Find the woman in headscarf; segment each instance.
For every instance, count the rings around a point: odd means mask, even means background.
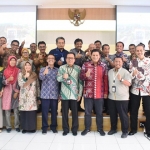
[[[29,50],[27,48],[23,48],[21,52],[22,55],[20,59],[17,60],[17,67],[20,69],[22,69],[24,66],[26,62],[30,62],[30,63],[32,66],[32,70],[35,71],[35,66],[33,64],[33,60],[29,59]]]
[[[0,134],[2,132],[3,124],[3,117],[2,110],[2,106],[1,103],[2,105],[2,101],[3,87],[2,81],[3,77],[3,72],[4,68],[2,67],[0,67]]]
[[[6,129],[8,133],[11,132],[11,124],[10,119],[11,109],[15,110],[14,111],[14,116],[15,118],[14,123],[14,127],[15,127],[17,132],[20,132],[19,125],[19,117],[18,106],[18,102],[19,88],[17,80],[20,70],[16,67],[17,59],[15,56],[9,56],[8,60],[8,64],[5,70],[4,69],[3,77],[3,81],[2,81],[5,86],[4,86],[3,90],[2,105],[2,109],[5,110],[6,124]]]
[[[37,99],[39,103],[40,101],[40,88],[39,84],[38,77],[35,72],[32,71],[32,65],[31,63],[27,61],[24,65],[24,66],[21,73],[19,73],[18,82],[18,83],[20,87],[19,103],[20,117],[21,123],[22,133],[31,132],[33,133],[36,132],[37,112],[36,114],[37,106]]]

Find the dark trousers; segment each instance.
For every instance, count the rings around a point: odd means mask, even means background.
[[[41,100],[42,106],[42,130],[43,130],[47,131],[48,125],[48,117],[49,107],[51,110],[51,123],[50,128],[51,130],[55,130],[57,126],[57,114],[58,104],[58,100],[54,99],[43,99]]]
[[[95,107],[96,117],[97,130],[103,129],[103,112],[102,114],[103,110],[103,99],[96,99],[88,98],[84,98],[85,115],[85,123],[84,121],[85,125],[85,129],[88,130],[90,130],[91,124],[91,114],[93,109],[93,105]]]
[[[78,115],[77,104],[77,100],[63,100],[61,101],[62,103],[62,123],[63,131],[68,132],[69,132],[69,128],[68,117],[69,106],[71,107],[72,115],[72,126],[71,131],[73,132],[77,132],[78,128]]]
[[[143,101],[144,110],[146,118],[145,126],[146,130],[146,133],[149,134],[150,134],[150,96],[144,96],[136,95],[131,93],[131,97],[130,112],[130,124],[131,122],[130,126],[132,131],[137,132],[137,124],[138,112],[140,105],[141,97]]]
[[[123,133],[128,133],[129,124],[128,109],[128,104],[129,100],[121,101],[108,99],[108,105],[110,116],[111,126],[111,130],[117,130],[117,125],[118,117],[118,113],[121,121],[121,128]]]

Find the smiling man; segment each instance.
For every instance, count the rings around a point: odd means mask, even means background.
[[[110,116],[111,125],[111,129],[108,133],[108,135],[111,135],[117,132],[117,126],[118,114],[119,114],[121,122],[122,133],[121,138],[126,138],[128,134],[129,121],[128,114],[129,93],[129,86],[131,85],[131,81],[132,79],[130,74],[126,69],[122,68],[123,64],[123,59],[120,57],[115,57],[114,64],[115,67],[108,72],[109,84],[109,90],[108,101],[108,105]]]
[[[84,81],[84,98],[85,116],[85,129],[82,133],[81,131],[81,135],[86,135],[89,131],[90,133],[91,121],[91,115],[93,107],[94,105],[95,107],[96,117],[97,131],[101,134],[99,135],[104,136],[105,134],[105,132],[103,130],[103,113],[102,115],[103,109],[103,103],[104,103],[103,99],[106,98],[107,98],[108,92],[108,79],[106,65],[100,61],[100,51],[96,49],[95,49],[91,51],[91,58],[92,60],[83,64],[82,69],[80,75],[80,79]]]

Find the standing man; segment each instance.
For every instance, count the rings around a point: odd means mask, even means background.
[[[114,62],[115,57],[122,57],[123,61],[123,66],[122,67],[128,70],[129,68],[129,62],[127,54],[123,53],[124,43],[120,41],[116,43],[116,52],[117,50],[116,54],[112,55],[112,59]]]
[[[91,58],[92,60],[83,64],[82,69],[80,75],[80,79],[84,81],[84,98],[85,116],[85,129],[82,133],[81,131],[81,135],[86,135],[89,131],[90,133],[91,121],[91,115],[93,107],[93,105],[95,106],[96,116],[97,131],[99,132],[102,137],[103,135],[104,137],[105,133],[103,130],[103,113],[102,115],[103,109],[103,101],[104,97],[106,99],[108,95],[108,79],[106,65],[100,61],[100,54],[99,50],[95,49],[91,51]]]
[[[148,46],[149,50],[146,52],[145,53],[145,57],[149,57],[150,59],[150,39],[148,42]]]
[[[103,52],[101,50],[102,44],[100,40],[96,40],[94,43],[96,47],[96,49],[97,49],[101,52],[99,53]]]
[[[81,67],[82,67],[83,64],[85,60],[85,52],[82,50],[81,50],[83,42],[81,38],[80,40],[79,38],[75,40],[74,43],[75,48],[70,50],[71,53],[72,51],[75,55],[75,65],[77,65]],[[84,112],[84,108],[83,110],[81,107],[82,96],[81,95],[81,99],[78,103],[78,107],[77,105],[78,111]]]
[[[119,114],[121,122],[122,133],[121,138],[126,138],[128,134],[129,123],[128,112],[129,93],[129,86],[131,85],[131,81],[132,79],[130,74],[126,69],[122,68],[123,62],[122,58],[120,57],[115,57],[114,64],[114,68],[112,69],[108,72],[109,86],[108,105],[110,116],[111,125],[111,129],[108,133],[108,135],[111,135],[117,132],[117,126],[118,114]]]
[[[62,37],[58,37],[56,40],[56,42],[57,48],[54,49],[49,52],[49,54],[53,54],[55,57],[56,58],[55,67],[59,68],[61,66],[65,64],[66,64],[66,57],[68,53],[68,51],[64,49],[65,43],[65,39]]]
[[[144,45],[142,44],[140,44],[136,46],[136,50],[135,52],[138,58],[130,62],[130,67],[129,71],[131,72],[132,78],[132,83],[130,101],[130,124],[131,132],[130,130],[129,135],[134,135],[137,131],[137,124],[138,112],[140,104],[141,99],[142,97],[143,102],[144,110],[146,118],[145,126],[146,128],[146,133],[149,138],[150,138],[150,59],[145,57],[144,55],[145,51]]]
[[[108,54],[110,53],[110,46],[108,44],[104,44],[102,47],[101,61],[105,64],[106,64],[106,66],[108,70],[108,71],[114,67],[114,64],[112,60],[112,55]],[[107,102],[108,104],[108,99],[104,99],[104,106],[103,113],[107,113],[105,114],[109,115],[108,106]]]
[[[72,114],[72,126],[71,131],[72,129],[72,133],[75,137],[77,135],[78,125],[78,116],[77,105],[77,101],[79,101],[81,99],[83,87],[82,82],[79,78],[79,76],[81,68],[73,63],[75,63],[75,54],[71,52],[70,52],[67,54],[66,61],[68,63],[60,67],[58,72],[57,79],[60,83],[61,81],[61,90],[60,95],[61,93],[62,107],[62,119],[63,131],[63,136],[67,135],[69,132],[68,115],[69,105],[70,103]]]
[[[135,44],[130,44],[129,47],[129,51],[131,55],[128,56],[128,58],[129,62],[130,62],[132,58],[131,59],[132,55],[136,54],[135,53]]]
[[[93,49],[97,49],[96,48],[95,44],[91,43],[90,45],[89,43],[89,46],[87,50],[85,51],[86,55],[85,57],[85,61],[91,61],[91,52]]]
[[[5,42],[7,42],[7,40],[3,37],[0,39],[4,39],[6,40],[2,42],[3,46],[2,44],[0,51],[0,56],[1,54],[3,62],[3,66],[6,67],[7,65],[8,57],[11,56],[15,56],[18,60],[20,57],[20,56],[17,52],[17,51],[19,48],[19,41],[18,40],[14,40],[12,41],[10,46],[12,47],[9,49],[5,46],[7,46]]]
[[[49,54],[47,58],[48,66],[41,68],[40,72],[39,77],[42,82],[41,93],[42,113],[42,133],[45,134],[47,133],[48,123],[48,117],[49,107],[51,110],[51,122],[50,129],[54,132],[52,133],[57,133],[57,129],[56,131],[57,125],[57,110],[58,106],[59,88],[59,84],[57,80],[57,78],[58,68],[54,67],[55,60],[55,56],[51,54]]]

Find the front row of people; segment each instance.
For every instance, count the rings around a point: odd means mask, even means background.
[[[47,60],[48,65],[40,70],[39,78],[41,83],[41,95],[40,93],[40,89],[38,77],[32,70],[32,65],[30,62],[26,62],[22,71],[20,71],[16,66],[17,59],[13,56],[10,56],[8,60],[8,65],[5,70],[0,72],[1,89],[0,96],[2,96],[2,109],[5,110],[6,124],[7,133],[11,131],[10,116],[10,110],[14,108],[15,124],[16,131],[20,132],[19,125],[19,114],[18,109],[19,107],[22,132],[23,133],[36,131],[36,117],[37,103],[42,103],[42,133],[46,135],[48,126],[48,117],[49,107],[51,107],[51,122],[50,129],[55,133],[57,133],[57,115],[58,101],[61,100],[62,104],[62,120],[63,136],[67,135],[69,132],[68,113],[69,107],[71,107],[72,115],[72,126],[71,130],[73,135],[76,136],[79,124],[78,120],[77,101],[81,100],[82,92],[84,96],[85,116],[85,130],[80,135],[85,135],[90,132],[91,122],[91,115],[93,107],[95,105],[97,130],[101,136],[105,135],[103,128],[103,115],[102,115],[104,99],[108,98],[108,105],[110,113],[111,129],[108,133],[109,136],[117,132],[117,127],[118,113],[120,117],[122,133],[121,137],[126,138],[128,134],[129,122],[128,113],[129,91],[129,86],[131,85],[131,110],[130,114],[131,130],[128,135],[134,135],[137,131],[137,119],[139,106],[141,97],[143,98],[146,118],[146,133],[150,138],[150,101],[149,99],[150,87],[149,83],[150,79],[150,59],[144,57],[144,49],[143,45],[138,45],[136,48],[136,53],[138,58],[130,62],[130,73],[122,67],[123,61],[121,57],[116,57],[114,60],[114,68],[107,72],[107,68],[105,64],[100,61],[100,53],[97,49],[91,51],[91,61],[83,63],[82,70],[78,65],[74,65],[75,59],[75,54],[71,52],[67,54],[66,60],[67,64],[60,67],[59,69],[54,67],[55,60],[55,56],[51,54],[48,55]],[[2,89],[2,82],[5,85]],[[59,83],[59,82],[61,82],[61,88]],[[0,115],[2,115],[1,111]]]

